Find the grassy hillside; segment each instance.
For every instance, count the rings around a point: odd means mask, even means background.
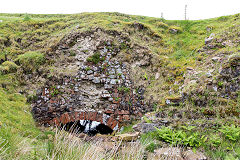
[[[240,37],[239,33],[240,19],[240,14],[229,16],[225,16],[212,19],[191,21],[169,20],[157,18],[141,16],[135,16],[118,13],[81,13],[83,14],[63,15],[4,14],[0,14],[0,55],[0,158],[7,159],[45,159],[47,154],[51,157],[51,151],[53,143],[52,138],[53,132],[37,127],[32,117],[30,103],[26,102],[34,97],[35,89],[43,84],[42,80],[34,81],[34,77],[40,72],[46,72],[47,75],[51,74],[51,68],[55,62],[53,59],[49,59],[48,55],[53,54],[55,48],[64,36],[73,31],[82,32],[90,31],[96,28],[102,28],[109,31],[116,31],[125,33],[130,38],[132,42],[149,48],[155,62],[149,68],[145,68],[139,71],[141,77],[145,76],[148,80],[146,88],[146,98],[149,99],[152,95],[155,105],[155,113],[165,111],[170,115],[176,111],[185,111],[187,118],[188,111],[199,114],[205,118],[197,118],[196,122],[186,118],[188,123],[210,125],[208,132],[204,128],[189,130],[185,133],[193,135],[196,130],[200,136],[216,135],[218,138],[213,138],[207,137],[203,145],[197,146],[209,156],[213,159],[223,159],[225,158],[234,159],[240,158],[239,146],[240,142],[239,114],[240,110],[240,99],[238,90],[238,98],[221,99],[218,95],[217,97],[206,95],[207,107],[202,108],[192,103],[194,101],[193,96],[185,103],[178,106],[166,106],[165,101],[167,97],[175,98],[180,96],[180,88],[184,83],[185,75],[189,67],[199,71],[205,71],[211,68],[208,60],[219,54],[224,58],[228,57],[226,64],[232,66],[231,55],[238,64],[240,59],[234,57],[239,56],[239,43]],[[216,45],[212,48],[206,45],[204,40],[213,33],[216,40],[210,43]],[[223,43],[218,41],[218,39],[229,40],[232,45],[218,46]],[[212,120],[207,123],[205,121],[211,111],[216,111]],[[188,90],[187,86],[182,87],[189,93],[198,87],[192,88]],[[162,75],[159,79],[155,79],[156,71]],[[219,68],[223,63],[216,63],[215,68]],[[125,52],[131,52],[131,48],[126,47]],[[217,73],[212,73],[217,79],[219,75]],[[224,118],[220,115],[224,109]],[[25,81],[25,76],[32,76]],[[219,79],[218,84],[224,86]],[[203,79],[203,85],[206,78],[198,77]],[[176,125],[182,126],[185,124],[181,123]],[[198,97],[204,96],[198,93]],[[160,138],[156,135],[157,139],[164,140]],[[225,109],[230,112],[227,114]],[[231,123],[235,125],[230,127]],[[178,132],[177,128],[174,133]],[[231,137],[235,133],[235,137]]]

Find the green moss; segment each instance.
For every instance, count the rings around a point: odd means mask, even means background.
[[[16,71],[18,67],[14,62],[8,61],[6,61],[2,63],[3,68],[4,67],[7,67],[8,68],[8,72],[16,72]]]
[[[15,61],[15,62],[19,63],[24,70],[28,72],[30,72],[34,71],[40,67],[45,61],[45,58],[43,54],[38,52],[30,51],[31,52],[27,52],[21,55],[19,55]]]
[[[166,23],[162,22],[157,22],[156,26],[157,24],[157,28],[158,27],[166,29],[169,27]]]

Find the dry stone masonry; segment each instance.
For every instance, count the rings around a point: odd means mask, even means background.
[[[124,39],[119,35],[113,35],[112,37],[102,31],[96,30],[96,32],[90,33],[88,35],[76,33],[66,36],[59,45],[55,53],[74,56],[74,60],[69,63],[61,63],[58,68],[63,68],[63,73],[58,76],[51,76],[43,88],[38,90],[36,99],[33,104],[33,115],[37,122],[44,125],[55,125],[59,126],[81,120],[92,121],[99,122],[106,125],[113,130],[118,130],[123,123],[128,122],[132,119],[140,118],[145,111],[147,107],[146,103],[144,101],[144,88],[135,88],[133,84],[135,82],[131,79],[130,72],[130,64],[118,60],[117,55],[127,44],[129,40]],[[68,74],[69,70],[75,70],[74,74]],[[115,45],[113,42],[113,38],[119,45]]]

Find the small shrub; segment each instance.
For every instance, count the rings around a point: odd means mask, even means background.
[[[25,21],[30,21],[31,19],[29,15],[27,14],[26,13],[23,19]]]
[[[90,67],[85,67],[87,68],[84,70],[88,71],[92,69]]]
[[[145,80],[148,80],[148,77],[146,71],[145,74],[143,76]]]
[[[13,62],[9,61],[6,61],[1,64],[3,65],[0,65],[0,74],[4,74],[13,73],[17,71],[18,66]]]
[[[124,87],[118,87],[118,91],[121,91],[119,92],[124,91],[126,93],[130,92],[130,88]]]
[[[40,67],[40,65],[42,65],[45,61],[44,55],[42,53],[30,51],[31,52],[27,52],[21,55],[19,55],[15,61],[16,62],[20,64],[24,69],[26,72],[30,72],[34,71]]]
[[[0,74],[7,74],[9,71],[9,67],[7,66],[0,66]]]
[[[187,132],[180,130],[175,131],[168,127],[163,127],[160,129],[156,128],[158,133],[158,138],[172,144],[172,145],[176,145],[178,144],[193,147],[200,147],[205,141],[206,143],[207,137],[203,136],[199,137],[201,136],[196,132],[195,133]]]
[[[75,53],[72,49],[70,52],[70,56],[76,56],[76,51]]]
[[[52,86],[54,87],[51,87],[51,96],[54,97],[61,93],[59,89],[58,90],[56,86]]]
[[[219,81],[218,84],[219,87],[222,87],[223,86],[223,82],[221,81]]]
[[[101,62],[105,60],[105,58],[104,57],[100,58],[101,54],[100,56],[100,53],[95,53],[94,55],[90,56],[87,58],[87,62],[94,62],[92,63],[97,64],[101,61]]]
[[[152,123],[151,119],[150,121],[146,116],[143,116],[144,121],[147,123]]]
[[[209,139],[209,144],[214,147],[216,147],[220,146],[221,142],[221,137],[220,137],[217,135],[212,135]]]
[[[218,130],[222,133],[223,133],[227,140],[228,139],[232,141],[236,141],[240,140],[240,127],[233,125],[229,126],[223,126]]]
[[[166,23],[160,22],[158,22],[157,25],[157,27],[167,29],[169,27]]]
[[[9,68],[9,72],[16,72],[16,71],[18,67],[14,62],[8,61],[6,61],[2,63],[3,68],[4,67],[8,67]]]
[[[157,147],[157,145],[156,144],[152,142],[152,144],[151,142],[148,146],[147,144],[146,150],[149,152],[154,152],[154,151]]]

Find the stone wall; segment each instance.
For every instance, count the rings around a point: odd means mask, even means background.
[[[144,88],[134,87],[134,81],[131,77],[131,64],[124,62],[118,58],[118,54],[129,44],[129,39],[123,36],[119,33],[109,33],[98,29],[94,32],[89,32],[88,34],[72,33],[63,38],[56,50],[49,59],[56,59],[54,76],[50,76],[44,87],[37,91],[37,97],[34,102],[32,111],[35,119],[38,122],[45,125],[62,123],[64,124],[70,121],[67,117],[71,117],[76,113],[90,115],[95,114],[100,115],[103,117],[109,117],[111,121],[105,120],[106,124],[112,129],[116,127],[118,123],[122,124],[141,117],[143,112],[144,114],[148,108],[144,100]],[[94,117],[87,118],[87,116],[80,117],[81,120],[90,120]],[[103,122],[103,119],[94,119],[94,121]],[[79,120],[78,116],[73,118]]]

